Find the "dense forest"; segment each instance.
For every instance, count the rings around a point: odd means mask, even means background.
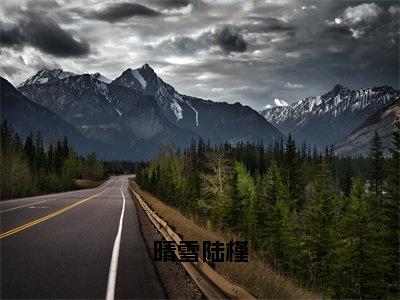
[[[297,145],[290,135],[286,141],[280,141],[266,147],[262,144],[239,144],[235,146],[228,144],[212,147],[200,140],[184,151],[166,145],[147,166],[142,165],[137,172],[137,181],[141,186],[186,214],[193,215],[205,221],[210,220],[215,227],[234,232],[249,240],[253,249],[259,252],[280,272],[294,279],[303,285],[332,297],[361,298],[399,298],[399,212],[400,190],[400,121],[397,119],[389,158],[383,158],[382,144],[377,132],[372,140],[368,157],[336,157],[331,148],[321,152],[305,144]]]
[[[80,156],[75,152],[72,146],[68,144],[67,137],[62,141],[50,142],[46,150],[41,136],[39,132],[35,136],[31,133],[23,143],[19,136],[7,122],[3,122],[1,126],[1,200],[12,198],[29,196],[47,193],[64,191],[76,188],[73,179],[79,179],[100,180],[104,178],[105,174],[105,168],[102,161],[98,160],[95,153],[89,153],[86,157]]]

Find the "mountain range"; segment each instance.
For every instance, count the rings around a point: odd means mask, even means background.
[[[322,147],[333,145],[339,141],[344,139],[373,115],[378,112],[383,111],[392,105],[398,105],[398,101],[400,97],[400,91],[387,86],[376,87],[366,89],[352,90],[340,85],[336,85],[332,90],[322,95],[314,97],[310,97],[296,101],[288,105],[281,105],[274,107],[267,108],[260,112],[263,116],[284,134],[291,134],[295,139]],[[367,149],[365,147],[359,149],[359,153],[366,153]]]
[[[33,102],[23,95],[17,90],[6,80],[0,77],[0,81],[1,117],[2,121],[6,120],[12,125],[14,129],[20,136],[24,138],[32,132],[36,134],[40,132],[44,138],[44,142],[48,144],[51,141],[61,140],[66,136],[80,153],[86,153],[90,151],[94,148],[98,149],[107,150],[104,144],[88,139],[84,136],[72,125],[64,120],[49,109]]]
[[[262,141],[266,144],[279,139],[290,133],[297,140],[322,147],[334,144],[338,154],[364,154],[368,151],[369,139],[375,129],[386,139],[388,135],[399,105],[400,91],[386,86],[355,90],[351,90],[338,84],[330,91],[319,96],[306,98],[289,104],[283,100],[275,99],[275,107],[269,106],[260,113],[239,103],[231,104],[223,102],[215,102],[182,94],[156,74],[147,63],[137,69],[129,68],[113,80],[99,73],[89,74],[77,74],[59,69],[52,70],[45,68],[23,82],[16,89],[5,79],[1,78],[1,118],[10,122],[24,138],[30,132],[41,132],[46,141],[61,139],[65,134],[78,149],[83,152],[94,150],[106,159],[147,159],[155,155],[161,145],[165,143],[172,143],[179,147],[187,147],[192,139],[204,138],[214,145],[220,143],[257,142]]]
[[[268,143],[281,138],[282,134],[256,111],[239,103],[232,104],[209,101],[181,94],[159,77],[149,65],[145,64],[139,69],[126,69],[116,80],[111,80],[100,74],[76,74],[58,69],[43,69],[19,85],[18,90],[23,96],[58,116],[70,126],[72,125],[87,141],[95,141],[107,146],[106,158],[141,159],[151,158],[158,150],[161,144],[171,142],[180,147],[188,146],[192,139],[203,138],[213,144],[228,142],[232,143],[262,141]],[[41,128],[42,135],[51,137],[50,129]],[[26,128],[19,130],[25,133],[33,129],[26,123]],[[9,119],[9,114],[3,114],[2,119]],[[5,105],[13,101],[6,98]],[[105,152],[95,147],[96,152]],[[13,117],[11,123],[16,122]]]

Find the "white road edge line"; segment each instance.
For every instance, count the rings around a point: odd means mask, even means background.
[[[77,191],[68,192],[57,194],[48,195],[40,196],[36,196],[39,197],[46,198],[54,196],[56,198],[48,200],[43,200],[38,202],[30,203],[29,203],[25,205],[15,207],[3,210],[0,211],[0,214],[6,212],[11,211],[29,206],[39,204],[45,202],[49,202],[61,199],[56,196],[66,196],[73,195],[80,192],[84,192],[84,190],[79,190]],[[106,187],[112,182],[112,179],[111,179],[103,186]]]
[[[31,203],[24,205],[8,209],[0,211],[0,213],[2,213],[18,209],[29,206],[38,204],[49,201],[53,201],[51,200],[42,200],[44,201],[34,202],[36,203]],[[53,200],[55,200],[54,198]]]
[[[123,200],[123,204],[120,218],[118,231],[115,239],[113,249],[112,256],[109,273],[107,287],[106,300],[113,300],[114,298],[115,292],[115,288],[117,273],[120,246],[121,242],[121,236],[122,232],[123,222],[125,207],[125,197],[122,189],[124,184],[123,180],[120,189]]]

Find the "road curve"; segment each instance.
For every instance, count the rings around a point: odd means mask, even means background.
[[[98,188],[6,201],[0,203],[1,291],[1,298],[105,298],[109,299],[116,298],[166,298],[141,233],[135,205],[127,189],[127,176],[112,177]]]

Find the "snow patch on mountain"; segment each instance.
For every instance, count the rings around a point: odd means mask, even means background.
[[[182,115],[183,110],[181,106],[179,105],[175,99],[173,99],[170,105],[171,110],[173,111],[177,119],[177,122],[181,119],[183,118],[183,113]]]
[[[195,112],[196,122],[196,126],[199,126],[198,113],[198,111],[191,105],[189,101],[186,102],[191,109]]]
[[[275,100],[274,98],[274,102],[276,106],[281,107],[285,107],[289,105],[286,101],[282,100],[276,98]]]
[[[355,90],[351,90],[341,85],[336,85],[332,90],[322,95],[313,97],[308,97],[292,103],[286,106],[266,107],[261,113],[265,118],[283,132],[286,133],[292,132],[302,139],[317,143],[321,141],[328,143],[338,141],[333,138],[342,138],[341,133],[352,129],[352,126],[358,126],[357,122],[363,122],[371,113],[384,107],[399,98],[399,91],[386,86]],[[324,129],[314,127],[317,122],[322,122],[321,127],[326,128]],[[336,128],[329,133],[316,130],[327,130],[330,128]],[[276,104],[282,104],[279,100]],[[337,119],[339,123],[335,123]],[[314,132],[311,128],[315,128]],[[332,140],[328,139],[332,136]]]
[[[134,69],[136,70],[131,70],[132,75],[138,80],[141,85],[143,90],[146,88],[147,83],[140,73],[139,73],[138,69]]]
[[[112,79],[110,79],[107,77],[99,73],[98,73],[91,74],[92,77],[104,83],[108,84],[112,82]]]

